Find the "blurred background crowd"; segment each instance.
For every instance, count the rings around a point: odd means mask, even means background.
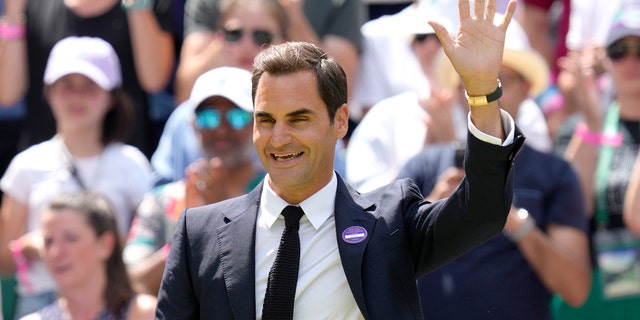
[[[443,54],[439,40],[427,20],[438,20],[451,31],[458,30],[457,0],[0,0],[0,264],[2,308],[0,320],[20,319],[151,318],[175,224],[182,210],[242,195],[257,185],[265,174],[252,146],[252,102],[250,82],[253,58],[266,47],[288,41],[316,43],[342,66],[348,78],[350,122],[349,135],[336,145],[335,170],[360,192],[371,191],[396,179],[412,178],[429,202],[448,196],[464,177],[462,139],[466,139],[468,107],[461,81]],[[519,0],[515,20],[509,27],[499,79],[503,89],[500,107],[509,112],[527,138],[515,164],[514,199],[503,233],[418,281],[425,319],[636,319],[640,318],[640,13],[640,0]],[[497,12],[505,12],[508,0],[497,0]]]

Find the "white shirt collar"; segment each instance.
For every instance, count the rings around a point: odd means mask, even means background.
[[[308,219],[316,230],[334,213],[335,198],[337,187],[337,179],[335,171],[329,183],[317,192],[306,199],[299,204],[305,213],[305,216],[300,220]],[[269,179],[268,174],[264,181],[264,185],[261,197],[260,208],[265,223],[268,229],[271,229],[277,218],[281,217],[280,213],[289,204],[275,193],[268,183]]]

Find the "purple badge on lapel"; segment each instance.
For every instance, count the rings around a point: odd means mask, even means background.
[[[368,234],[366,229],[360,226],[351,226],[344,230],[342,234],[342,239],[346,242],[352,244],[354,244],[362,242],[366,238]]]

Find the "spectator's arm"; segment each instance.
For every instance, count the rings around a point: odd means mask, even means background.
[[[26,35],[12,39],[0,39],[0,106],[12,106],[25,96],[28,83],[27,48]],[[17,0],[15,1],[4,1],[4,13],[1,18],[0,22],[15,28],[26,27],[25,14],[26,0]]]
[[[551,30],[551,26],[548,13],[545,8],[527,3],[527,1],[523,1],[521,5],[517,19],[527,34],[530,42],[531,46],[543,56],[550,66],[555,65],[555,55],[552,41],[550,40]]]
[[[10,242],[20,237],[25,232],[26,226],[26,221],[28,213],[28,209],[27,205],[19,202],[7,194],[4,194],[2,204],[0,208],[0,275],[5,276],[12,276],[16,271],[16,265],[10,250],[9,249]]]
[[[545,232],[535,227],[516,243],[529,264],[547,288],[560,296],[571,306],[578,307],[586,301],[591,284],[591,269],[589,257],[589,247],[587,234],[578,229],[562,225],[550,223]],[[509,233],[517,233],[518,229],[523,227],[524,221],[517,217],[517,209],[512,207],[505,226],[505,230],[509,230]]]
[[[640,153],[637,158],[631,178],[625,196],[623,216],[625,224],[631,231],[637,235],[640,235]]]
[[[580,58],[572,55],[559,61],[563,71],[571,74],[575,81],[575,85],[572,89],[572,93],[564,94],[570,99],[566,100],[575,104],[574,106],[584,117],[584,122],[580,125],[584,125],[587,130],[595,134],[599,134],[602,128],[603,118],[600,105],[600,94],[596,82],[595,75],[591,69],[587,69],[580,67]],[[598,159],[600,147],[599,144],[590,143],[579,134],[574,132],[564,154],[564,158],[572,164],[578,174],[582,188],[585,202],[585,207],[588,214],[592,215],[594,211],[593,207],[595,202],[593,195],[594,185],[593,186],[594,175]]]
[[[162,29],[159,24],[152,10],[129,10],[127,13],[127,19],[129,23],[136,73],[143,89],[150,93],[161,91],[166,87],[171,77],[173,71],[175,56],[174,40],[171,33]]]
[[[222,56],[222,50],[224,46],[224,40],[222,36],[213,31],[198,31],[191,33],[185,38],[181,51],[181,56],[176,75],[175,91],[175,100],[176,104],[180,104],[188,99],[191,89],[198,76],[211,69],[223,65]]]

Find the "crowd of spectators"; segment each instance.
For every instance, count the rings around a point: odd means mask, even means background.
[[[70,210],[83,216],[101,215],[107,225],[112,214],[117,228],[79,224],[74,232],[95,234],[88,245],[109,247],[103,259],[120,258],[129,275],[125,287],[127,308],[113,309],[109,302],[95,301],[112,313],[138,308],[144,313],[157,294],[176,220],[184,209],[225,200],[249,192],[266,174],[251,146],[253,121],[250,81],[254,57],[267,47],[290,41],[315,43],[342,66],[348,81],[349,132],[336,146],[335,171],[360,192],[369,192],[398,179],[412,177],[428,202],[445,197],[460,183],[463,173],[456,158],[465,152],[456,148],[467,135],[468,107],[461,81],[446,59],[435,31],[426,21],[438,21],[450,31],[458,29],[458,0],[76,0],[0,0],[0,266],[2,307],[0,319],[14,320],[35,312],[71,312],[74,283],[51,272],[58,258],[49,244],[57,219],[75,219],[59,213]],[[509,26],[500,78],[502,89],[501,107],[509,112],[528,140],[515,163],[515,198],[503,234],[418,281],[425,319],[448,319],[482,313],[489,318],[548,319],[628,319],[640,316],[640,247],[624,239],[640,239],[640,87],[640,0],[631,0],[525,0],[519,0],[513,22]],[[110,206],[93,208],[86,203],[103,201],[101,195],[86,194],[87,189],[102,194]],[[509,0],[496,0],[497,11],[504,14]],[[86,276],[87,281],[105,281],[111,274]],[[479,296],[497,289],[491,284],[497,282],[510,290]],[[626,263],[624,270],[610,270],[608,263]],[[73,191],[84,191],[76,198],[58,198]],[[610,252],[612,247],[625,249],[617,256]]]

